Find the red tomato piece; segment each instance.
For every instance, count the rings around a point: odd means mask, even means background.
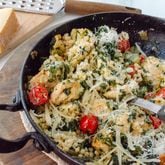
[[[98,118],[96,116],[89,114],[91,115],[84,115],[80,120],[80,129],[85,135],[85,133],[94,134],[96,131],[98,127]]]
[[[156,96],[159,96],[163,98],[164,100],[165,98],[165,87],[163,88],[161,88],[156,94]]]
[[[143,63],[144,62],[146,57],[144,56],[146,55],[140,55],[140,63]]]
[[[149,117],[152,122],[152,124],[154,128],[155,129],[159,128],[159,127],[161,124],[161,120],[160,119],[156,117],[151,115],[150,117]]]
[[[30,102],[34,105],[40,105],[45,104],[48,100],[48,92],[47,90],[44,86],[40,85],[36,85],[38,86],[33,87],[28,94]]]
[[[128,40],[123,39],[119,41],[118,44],[118,49],[123,53],[128,50],[130,49],[130,44],[129,40]]]
[[[160,160],[160,165],[165,165],[165,152],[164,154],[160,154],[159,156]]]
[[[137,72],[134,65],[133,64],[128,67],[131,68],[132,71],[127,73],[130,75],[131,75],[132,79]]]

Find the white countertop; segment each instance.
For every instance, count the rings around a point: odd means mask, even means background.
[[[165,19],[165,0],[155,0],[157,1],[151,0],[85,0],[88,1],[94,1],[108,3],[116,4],[118,5],[122,5],[130,7],[134,7],[138,8],[142,10],[142,14],[145,14],[153,16],[160,17]],[[55,19],[54,23],[50,24],[53,25],[58,24],[64,22],[77,17],[79,16],[68,14],[58,14],[55,18]],[[2,68],[10,57],[10,55],[5,55],[5,56],[0,58],[0,71]]]

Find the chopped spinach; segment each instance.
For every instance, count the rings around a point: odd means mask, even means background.
[[[129,113],[128,122],[130,122],[134,119],[136,119],[136,112],[135,113],[134,109],[130,115]]]
[[[90,88],[88,84],[87,84],[85,80],[83,81],[80,82],[80,83],[82,87],[86,90],[88,90]]]
[[[110,137],[106,137],[105,136],[104,141],[107,145],[112,146],[113,145],[112,141]]]
[[[113,165],[119,165],[119,163],[117,155],[114,153],[112,153],[112,157]]]
[[[72,146],[67,153],[73,156],[78,156],[78,154]]]
[[[118,109],[118,103],[113,101],[114,100],[110,100],[106,102],[106,103],[109,109],[110,108],[111,110],[115,110]]]
[[[108,80],[109,85],[113,87],[116,85],[116,80]]]
[[[106,144],[110,146],[113,146],[112,139],[108,136],[102,135],[104,134],[99,133],[97,137],[97,138]]]
[[[108,28],[105,26],[101,26],[97,28],[96,31],[95,35],[98,36],[100,36],[100,32],[101,34],[103,32],[108,33]]]
[[[62,127],[57,128],[62,131],[76,131],[78,127],[78,123],[77,120],[73,119],[75,120],[73,120],[69,122],[66,122],[64,119],[65,122],[63,126],[62,124]]]
[[[148,91],[148,87],[146,86],[141,86],[139,90],[137,91],[137,95],[138,97],[142,97],[143,98]]]
[[[64,65],[64,77],[63,75],[64,79],[66,79],[68,74],[70,71],[69,65],[65,64]]]
[[[114,43],[109,43],[111,42],[107,43],[104,43],[103,48],[105,49],[104,53],[108,56],[110,56],[113,61],[115,57],[115,55],[114,57],[115,53],[115,50]]]
[[[89,139],[85,139],[81,144],[81,146],[79,147],[83,148],[87,148],[91,147],[91,140]]]
[[[120,101],[126,96],[126,92],[124,90],[120,90],[121,95],[120,93],[119,97]]]
[[[100,87],[103,92],[106,91],[107,87],[107,84],[106,83],[102,83],[101,82]]]
[[[53,61],[50,61],[44,64],[44,69],[48,71],[49,71],[50,75],[49,73],[49,77],[48,81],[51,82],[55,80],[61,80],[66,79],[68,74],[70,70],[69,66],[63,62],[55,61],[57,62]]]
[[[152,143],[150,139],[149,139],[145,142],[144,146],[147,150],[148,149],[152,147]]]
[[[62,91],[67,95],[67,96],[71,94],[71,88],[67,88]]]
[[[85,53],[86,51],[85,47],[79,46],[80,51],[78,52],[82,55],[84,55],[84,51]]]
[[[147,155],[147,158],[152,159],[158,158],[156,157],[158,156],[153,154],[151,155]]]
[[[128,139],[126,135],[122,133],[121,136],[121,143],[126,150],[128,147]]]
[[[62,56],[64,53],[64,51],[59,48],[55,48],[57,49],[54,49],[50,52],[53,54],[57,54]]]
[[[83,36],[87,36],[89,31],[88,30],[84,30],[83,32]]]
[[[151,124],[152,123],[149,117],[150,116],[146,116],[146,117],[144,121],[149,124]]]
[[[122,163],[122,165],[129,165],[136,164],[136,162],[135,161],[123,160]]]
[[[133,130],[133,124],[131,122],[129,130],[131,133]]]
[[[158,162],[151,162],[147,163],[144,164],[148,165],[160,165],[160,163]]]
[[[139,86],[146,86],[148,90],[148,91],[152,91],[153,89],[153,87],[152,82],[147,80],[147,77],[143,76],[143,81],[139,83]]]
[[[135,148],[136,149],[132,150],[129,149],[132,155],[135,156],[139,156],[143,154],[142,148],[139,146],[134,146]]]

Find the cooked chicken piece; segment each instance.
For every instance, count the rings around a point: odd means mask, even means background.
[[[105,153],[109,151],[110,147],[106,144],[100,139],[93,138],[92,141],[92,147],[93,147],[97,150],[101,150],[105,152]]]
[[[60,61],[54,61],[55,59],[51,56],[50,58],[46,60],[40,69],[41,69],[39,73],[34,76],[33,77],[30,81],[30,86],[32,87],[38,84],[43,84],[49,89],[53,88],[58,82],[66,78],[69,71],[69,67],[64,62]]]
[[[112,89],[104,93],[104,96],[109,99],[117,99],[119,97],[120,93],[117,89]]]
[[[132,91],[139,88],[138,83],[136,81],[132,80],[129,81],[129,82],[124,85],[118,85],[114,88],[110,88],[112,89],[104,93],[104,96],[109,99],[119,99],[119,98],[122,94],[123,91],[125,94],[132,94]]]
[[[49,71],[41,70],[39,73],[32,77],[32,79],[30,81],[30,88],[31,88],[39,84],[44,84],[45,86],[45,87],[49,88],[53,87],[58,83],[54,81],[50,82],[49,81],[49,73],[50,75]]]
[[[161,80],[164,76],[161,69],[160,64],[160,63],[159,59],[156,58],[152,56],[151,56],[147,58],[146,57],[145,63],[144,61],[143,67],[145,70],[144,76],[145,76],[147,81],[151,82],[155,87],[159,87],[160,83]]]
[[[132,134],[137,136],[142,134],[144,132],[150,129],[151,129],[151,124],[146,123],[145,121],[145,117],[138,117],[132,124],[132,130],[133,128]]]
[[[73,67],[77,67],[75,66],[80,63],[82,61],[89,55],[91,51],[94,46],[94,44],[92,43],[86,42],[85,43],[83,39],[82,41],[78,41],[80,42],[78,43],[69,49],[68,54],[67,52],[68,57],[68,61],[70,62]]]
[[[64,104],[77,99],[80,97],[83,91],[83,87],[81,86],[79,82],[71,81],[69,80],[65,80],[61,82],[56,85],[52,93],[51,94],[50,98],[52,102],[56,105],[60,105],[60,104],[64,103]]]
[[[76,40],[74,45],[69,49],[67,53],[68,59],[68,60],[73,67],[74,69],[77,65],[78,64],[82,61],[88,56],[90,55],[90,53],[94,47],[95,38],[94,37],[92,33],[92,32],[87,29],[80,29],[72,31],[72,35],[75,37],[72,37]]]
[[[51,55],[52,53],[54,57],[55,55],[58,59],[62,60],[63,58],[63,60],[67,58],[67,54],[66,53],[71,46],[73,45],[75,41],[73,39],[72,41],[71,35],[70,37],[68,33],[67,33],[65,34],[63,35],[65,36],[61,36],[60,34],[55,35],[54,38],[55,41],[54,42],[53,49],[51,49]],[[60,58],[61,56],[62,58],[62,59]]]
[[[102,114],[110,112],[109,108],[108,107],[105,99],[97,99],[95,100],[94,101],[92,105],[91,103],[91,109],[94,114]]]
[[[73,102],[69,102],[71,103],[63,104],[58,107],[60,111],[63,111],[61,112],[67,116],[74,118],[79,115],[80,111],[80,109],[79,105]]]
[[[123,113],[125,114],[121,114],[116,117],[116,122],[115,120],[116,125],[118,125],[120,129],[120,132],[125,133],[129,132],[130,128],[130,123],[128,121],[128,117],[129,117],[127,113]]]

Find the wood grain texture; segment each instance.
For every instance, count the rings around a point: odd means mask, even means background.
[[[10,103],[13,97],[18,89],[20,72],[24,61],[27,55],[27,53],[33,44],[38,40],[34,36],[31,40],[26,42],[21,46],[20,46],[16,49],[10,53],[11,57],[0,73],[0,103]],[[32,141],[31,141],[27,143],[25,147],[20,150],[19,151],[7,154],[0,154],[0,165],[52,165],[57,164],[40,151],[33,147]],[[10,112],[0,111],[0,137],[6,138],[11,140],[20,137],[26,132],[24,128],[20,117],[19,112]],[[42,34],[40,33],[37,35],[39,36]],[[46,30],[45,33],[47,32]]]
[[[65,7],[65,11],[67,12],[81,14],[81,15],[86,14],[90,14],[100,12],[125,12],[132,13],[141,14],[141,10],[136,8],[132,8],[124,6],[109,4],[95,2],[91,2],[79,0],[66,0]]]
[[[6,51],[0,55],[4,55],[6,54],[21,43],[27,39],[38,31],[44,27],[53,20],[53,16],[47,15],[43,15],[31,13],[21,12],[16,12],[16,14],[18,21],[20,25],[19,29],[14,35],[12,39],[8,44],[6,48]]]

